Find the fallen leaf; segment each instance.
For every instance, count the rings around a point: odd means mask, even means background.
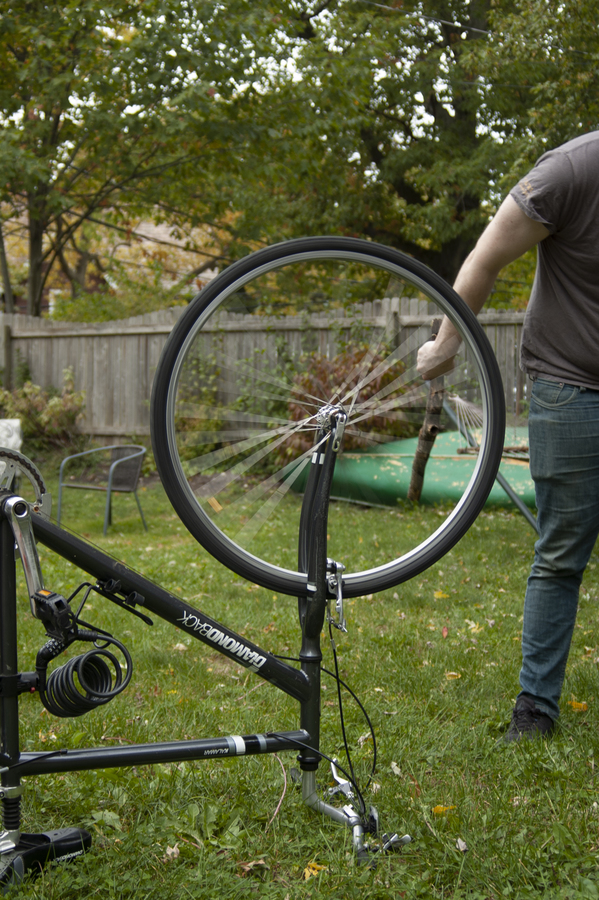
[[[165,856],[165,861],[173,860],[179,858],[180,852],[177,842],[173,847],[167,846]]]
[[[396,762],[392,761],[390,766],[391,770],[395,775],[400,776],[401,774],[401,770],[399,766],[398,766]]]
[[[455,805],[446,806],[438,805],[432,809],[432,814],[439,816],[444,814],[451,810],[456,809]]]
[[[238,861],[237,865],[242,871],[242,877],[248,874],[254,867],[261,866],[267,868],[268,867],[264,859],[259,859],[248,862]]]
[[[434,592],[434,598],[437,599],[445,599],[449,598],[449,594],[448,594],[441,590],[439,590]]]
[[[446,639],[449,633],[449,630],[447,626],[444,626],[442,630],[442,637]]]
[[[462,853],[466,853],[468,850],[468,848],[466,844],[459,836],[456,842],[456,849]]]
[[[445,675],[446,679],[451,680],[459,679],[461,678],[461,674],[457,672],[446,672]]]
[[[303,879],[307,881],[313,876],[317,876],[319,872],[328,868],[324,865],[317,864],[313,862],[309,862],[304,870],[303,875]]]
[[[577,701],[573,698],[572,700],[568,701],[568,705],[570,705],[574,711],[588,711],[588,704],[584,701],[581,702]]]

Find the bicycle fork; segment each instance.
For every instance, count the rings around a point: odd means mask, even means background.
[[[321,669],[322,655],[320,638],[330,600],[335,597],[337,620],[328,614],[329,623],[346,632],[343,610],[343,565],[327,557],[327,538],[328,512],[333,473],[347,417],[341,406],[323,408],[318,415],[320,423],[305,490],[300,519],[298,559],[300,571],[308,572],[307,593],[297,599],[302,630],[301,667],[312,687],[309,698],[301,703],[300,727],[310,735],[310,746],[301,750],[298,759],[302,774],[302,799],[307,806],[351,829],[353,845],[359,862],[373,865],[373,855],[364,839],[366,833],[379,834],[378,813],[373,806],[359,814],[350,801],[339,809],[318,797],[316,785],[316,771],[320,762]],[[350,782],[340,777],[332,763],[333,776],[337,784],[329,793],[342,793],[348,802],[355,797]],[[401,837],[395,833],[382,835],[379,852],[411,842],[408,834]]]

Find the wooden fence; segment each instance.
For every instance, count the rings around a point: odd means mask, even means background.
[[[18,315],[0,314],[0,366],[3,370],[5,386],[13,384],[17,366],[26,362],[33,381],[43,387],[61,387],[64,368],[71,367],[74,371],[76,389],[86,391],[84,431],[97,438],[110,439],[149,435],[149,402],[153,378],[164,343],[184,308],[175,308],[120,321],[92,324],[56,322]],[[492,310],[478,316],[496,354],[502,375],[509,419],[525,409],[528,392],[527,380],[518,367],[519,349],[524,313]],[[402,334],[418,329],[425,339],[432,315],[425,301],[392,298],[361,305],[361,317],[371,325],[385,329],[393,316],[393,330]],[[250,358],[253,348],[263,346],[265,337],[256,327],[256,317],[239,314],[226,314],[219,318],[219,328],[226,336],[225,350],[233,358]],[[277,329],[289,336],[298,330],[298,317],[269,320],[269,336]],[[336,319],[329,330],[325,322],[322,326],[323,339],[340,321]]]

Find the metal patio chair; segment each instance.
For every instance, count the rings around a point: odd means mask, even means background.
[[[143,457],[146,452],[146,448],[140,445],[112,445],[105,447],[86,451],[66,457],[61,463],[59,475],[57,522],[60,526],[62,507],[62,494],[63,488],[106,491],[107,495],[103,531],[106,536],[108,526],[112,521],[112,492],[134,493],[143,525],[147,532],[147,526],[137,493],[137,487],[140,476]],[[75,482],[65,480],[65,466],[74,459],[93,455],[98,455],[99,468],[101,473],[101,461],[103,456],[110,453],[106,483],[102,484]]]

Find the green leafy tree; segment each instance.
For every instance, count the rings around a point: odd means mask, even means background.
[[[389,244],[422,260],[450,281],[503,197],[543,150],[598,126],[599,106],[597,83],[599,38],[595,5],[586,0],[574,7],[554,0],[440,0],[311,0],[290,0],[280,7],[278,48],[273,46],[269,80],[252,100],[269,146],[246,146],[247,165],[255,179],[239,185],[237,228],[271,240],[311,233],[338,233],[362,236]],[[508,306],[512,295],[523,305],[535,263],[528,262],[508,274],[496,302]]]
[[[262,243],[310,233],[356,234],[391,245],[424,261],[451,281],[502,196],[543,149],[596,126],[599,109],[597,85],[598,34],[591,0],[571,6],[548,0],[370,0],[229,0],[108,0],[49,0],[7,0],[0,14],[0,202],[0,266],[8,306],[12,295],[2,236],[24,227],[28,242],[28,311],[39,315],[43,292],[53,272],[60,270],[77,293],[95,287],[94,303],[102,303],[105,261],[97,249],[96,235],[109,227],[125,238],[139,216],[167,222],[192,250],[209,250],[181,283]],[[198,247],[192,229],[201,224],[211,229],[213,247]]]
[[[546,150],[599,127],[599,38],[596,3],[585,0],[570,5],[555,0],[520,0],[507,8],[500,4],[491,13],[492,34],[478,60],[488,89],[495,97],[495,122],[501,131],[509,121],[513,138],[512,167],[507,169],[507,181],[512,183]]]
[[[492,91],[487,90],[480,64],[487,62],[491,4],[489,0],[387,3],[335,0],[302,3],[290,0],[280,15],[277,60],[262,96],[255,99],[261,122],[270,115],[270,149],[262,164],[253,147],[247,146],[247,159],[256,176],[253,201],[244,184],[243,218],[259,222],[266,233],[289,236],[324,231],[360,235],[392,245],[425,262],[451,280],[487,221],[497,194],[497,182],[510,164],[513,133],[521,119],[503,117],[501,136],[494,132],[499,115]],[[517,102],[525,110],[531,103],[528,91]],[[255,215],[268,204],[269,215]]]
[[[217,182],[242,125],[236,110],[242,99],[238,86],[251,66],[264,21],[261,11],[243,0],[233,0],[226,8],[213,0],[197,3],[192,0],[49,0],[7,0],[0,15],[0,118],[0,191],[4,229],[26,226],[28,241],[28,313],[40,315],[43,289],[54,266],[59,266],[72,284],[83,287],[91,265],[101,270],[101,263],[81,236],[83,222],[126,227],[132,217],[144,214],[187,222],[210,221],[224,210]],[[185,190],[191,176],[194,181],[193,197]],[[208,258],[195,271],[214,264]]]

